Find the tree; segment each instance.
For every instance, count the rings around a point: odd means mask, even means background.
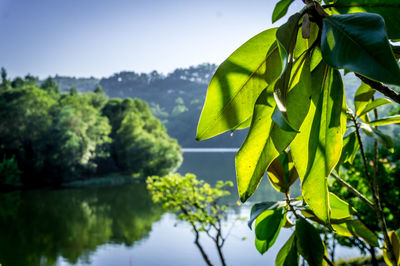
[[[226,265],[222,250],[226,237],[222,232],[222,221],[226,215],[227,206],[218,204],[219,199],[231,193],[223,188],[227,186],[233,186],[232,182],[228,181],[218,181],[214,188],[207,183],[201,180],[197,180],[196,176],[192,174],[187,174],[183,177],[178,174],[170,174],[163,177],[154,176],[150,177],[146,180],[148,190],[151,192],[154,203],[161,203],[164,209],[177,214],[179,220],[187,222],[191,225],[195,235],[195,243],[201,253],[203,258],[208,265],[213,265],[201,245],[199,240],[201,232],[205,232],[208,237],[212,239],[216,246],[222,265]]]
[[[355,152],[360,152],[363,168],[363,175],[368,185],[367,194],[371,200],[351,186],[345,186],[373,209],[380,233],[384,240],[384,254],[386,262],[392,265],[398,265],[400,249],[398,233],[388,231],[381,203],[377,178],[377,151],[378,143],[391,150],[394,142],[377,127],[400,122],[399,115],[380,118],[375,114],[373,118],[368,117],[377,107],[391,102],[388,97],[400,104],[400,95],[384,84],[400,85],[400,69],[398,65],[399,48],[391,44],[400,38],[399,20],[400,2],[393,0],[383,2],[372,0],[358,1],[350,0],[325,1],[325,5],[321,6],[321,1],[304,0],[305,6],[301,11],[289,17],[288,21],[278,28],[269,29],[253,37],[239,48],[220,65],[209,84],[207,95],[197,129],[197,140],[203,140],[227,131],[250,127],[247,137],[236,156],[237,181],[240,199],[244,202],[252,195],[266,171],[271,182],[285,197],[282,202],[257,204],[253,207],[250,223],[255,220],[256,248],[262,253],[266,252],[274,243],[280,229],[288,218],[294,220],[295,230],[292,236],[281,249],[276,260],[276,265],[297,264],[300,254],[310,265],[333,264],[326,255],[319,233],[312,224],[316,223],[339,235],[360,237],[375,248],[379,246],[378,237],[360,221],[350,205],[328,190],[328,178],[332,177],[345,184],[335,170],[340,164],[350,160]],[[353,111],[347,108],[341,74],[338,69],[353,72],[363,81],[356,94]],[[374,153],[371,167],[369,166],[361,136],[361,130],[374,139]],[[281,0],[275,7],[272,17],[273,22],[284,16],[293,1]],[[302,198],[290,199],[290,186],[297,177],[301,180]],[[388,98],[375,99],[374,92],[379,91]]]

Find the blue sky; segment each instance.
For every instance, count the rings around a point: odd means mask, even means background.
[[[204,0],[200,1],[184,0],[171,0],[167,1],[153,0],[140,1],[134,0],[0,0],[0,65],[6,68],[10,76],[23,75],[30,73],[41,78],[54,74],[82,77],[94,76],[99,77],[111,75],[122,70],[133,70],[139,72],[148,72],[156,70],[166,74],[178,67],[187,67],[205,62],[220,63],[241,44],[257,33],[272,26],[271,21],[272,10],[277,0],[230,0]],[[293,8],[298,9],[302,8],[302,2],[297,0]]]

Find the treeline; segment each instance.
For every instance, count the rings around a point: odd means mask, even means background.
[[[0,90],[0,157],[3,161],[0,166],[0,179],[4,180],[11,175],[6,174],[14,161],[18,164],[18,168],[20,172],[19,180],[8,180],[7,183],[40,184],[58,184],[86,176],[104,174],[114,172],[122,172],[144,176],[167,173],[178,166],[182,159],[181,150],[176,140],[169,137],[160,121],[152,115],[147,103],[141,100],[128,98],[122,99],[110,99],[99,85],[94,91],[85,93],[78,93],[76,88],[71,88],[69,92],[60,92],[59,88],[53,79],[49,78],[39,83],[37,79],[29,75],[24,78],[16,78],[11,81],[7,79],[6,71],[2,68]]]
[[[120,98],[133,97],[141,99],[148,102],[153,115],[160,119],[167,129],[169,135],[177,139],[180,145],[184,147],[239,147],[244,139],[245,132],[237,132],[232,137],[226,136],[220,136],[213,139],[201,142],[196,142],[195,137],[197,123],[204,101],[208,84],[216,69],[216,64],[201,64],[201,65],[177,69],[167,75],[164,75],[156,71],[149,73],[139,73],[132,71],[123,71],[106,78],[99,79],[97,84],[101,85],[107,95],[112,98]],[[66,93],[71,87],[75,87],[81,92],[95,89],[96,85],[96,78],[79,78],[59,76],[55,76],[54,80]]]

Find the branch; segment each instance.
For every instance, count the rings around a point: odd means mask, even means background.
[[[370,207],[374,210],[375,210],[375,207],[373,203],[357,190],[348,183],[341,178],[337,175],[333,173],[331,173],[331,176],[335,178],[336,180],[347,188],[354,194],[363,201]]]
[[[374,81],[359,74],[355,73],[355,74],[361,81],[370,86],[370,87],[383,94],[387,97],[400,104],[400,94],[395,91],[394,90],[379,82]]]

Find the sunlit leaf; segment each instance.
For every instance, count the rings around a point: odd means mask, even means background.
[[[263,245],[262,252],[259,250],[261,253],[265,252],[274,244],[282,226],[285,222],[283,208],[278,208],[280,209],[267,210],[260,214],[257,218],[255,224],[255,229],[256,239],[260,241],[264,242]]]
[[[299,174],[302,185],[302,192],[304,199],[311,209],[317,216],[317,217],[329,225],[329,212],[327,178],[332,170],[338,162],[340,158],[342,147],[342,138],[346,124],[346,120],[343,85],[340,74],[337,70],[332,70],[323,63],[313,71],[312,88],[312,99],[310,109],[300,129],[300,133],[298,134],[290,145],[291,152],[295,166]]]
[[[323,57],[326,63],[335,68],[349,69],[374,80],[389,84],[400,85],[400,69],[395,59],[386,35],[384,21],[380,15],[369,13],[353,13],[355,14],[335,15],[329,16],[323,19],[323,26],[321,42],[321,49]]]
[[[354,103],[357,116],[360,116],[360,114],[367,105],[372,102],[373,97],[376,91],[373,89],[368,85],[364,83],[361,83],[356,92],[354,98]]]
[[[340,220],[346,219],[351,217],[352,213],[354,213],[354,210],[348,203],[341,199],[333,193],[329,192],[329,204],[331,211],[331,219]]]
[[[400,123],[400,115],[393,115],[395,116],[385,117],[384,117],[380,119],[368,122],[369,125],[372,126],[381,126],[390,124],[399,123]]]
[[[229,130],[234,129],[245,121],[249,119],[253,112],[255,102],[260,94],[268,85],[265,79],[266,73],[266,64],[269,59],[274,57],[274,53],[279,53],[278,48],[268,51],[275,40],[276,29],[270,29],[253,37],[234,52],[221,64],[215,73],[209,85],[206,99],[198,125],[196,140],[203,140],[214,136]],[[281,68],[279,60],[277,64],[273,64],[275,68]],[[274,68],[270,67],[271,71],[276,71]]]
[[[392,103],[391,101],[385,98],[379,98],[381,99],[377,99],[366,105],[364,109],[360,112],[359,116],[363,116],[363,115],[368,113],[368,112],[372,111],[381,106]]]
[[[285,150],[296,134],[295,132],[288,132],[281,129],[271,118],[276,105],[272,93],[272,86],[262,93],[256,103],[251,126],[245,141],[235,157],[237,181],[240,199],[245,202],[254,192],[268,167],[279,154]],[[298,79],[298,83],[293,85],[293,88],[289,91],[286,104],[289,107],[287,111],[287,118],[291,125],[296,129],[300,128],[301,124],[306,116],[309,108],[311,91],[309,86],[311,77],[309,69],[309,60],[305,60],[300,66],[301,71]]]
[[[295,231],[292,235],[280,250],[277,255],[275,261],[275,266],[287,266],[298,265],[299,256],[298,256],[296,244],[296,235]]]
[[[301,217],[296,224],[296,231],[295,229],[297,243],[297,247],[302,257],[307,261],[310,266],[317,265],[321,265],[323,261],[324,251],[324,247],[322,241],[318,232],[311,224]]]
[[[397,0],[337,0],[334,4],[334,9],[338,12],[343,14],[347,13],[368,12],[372,13],[376,13],[380,15],[384,18],[387,32],[390,39],[400,39],[400,30],[399,32],[400,24],[400,16],[399,18],[400,10],[400,2]]]
[[[364,225],[361,221],[357,220],[350,220],[352,221],[347,221],[343,223],[337,224],[333,224],[332,222],[332,227],[335,233],[344,236],[352,237],[356,236],[361,238],[365,240],[369,245],[376,247],[380,246],[379,245],[378,239],[376,235]]]
[[[272,16],[272,23],[276,22],[278,20],[284,16],[287,12],[289,7],[294,0],[280,0],[275,6]]]
[[[399,236],[396,231],[392,231],[388,233],[388,234],[390,242],[393,248],[395,259],[395,260],[397,263],[397,265],[400,265],[400,240]],[[384,259],[387,264],[387,265],[394,266],[389,258],[389,253],[387,249],[387,245],[385,241],[384,245],[385,247],[383,250],[383,255]]]

